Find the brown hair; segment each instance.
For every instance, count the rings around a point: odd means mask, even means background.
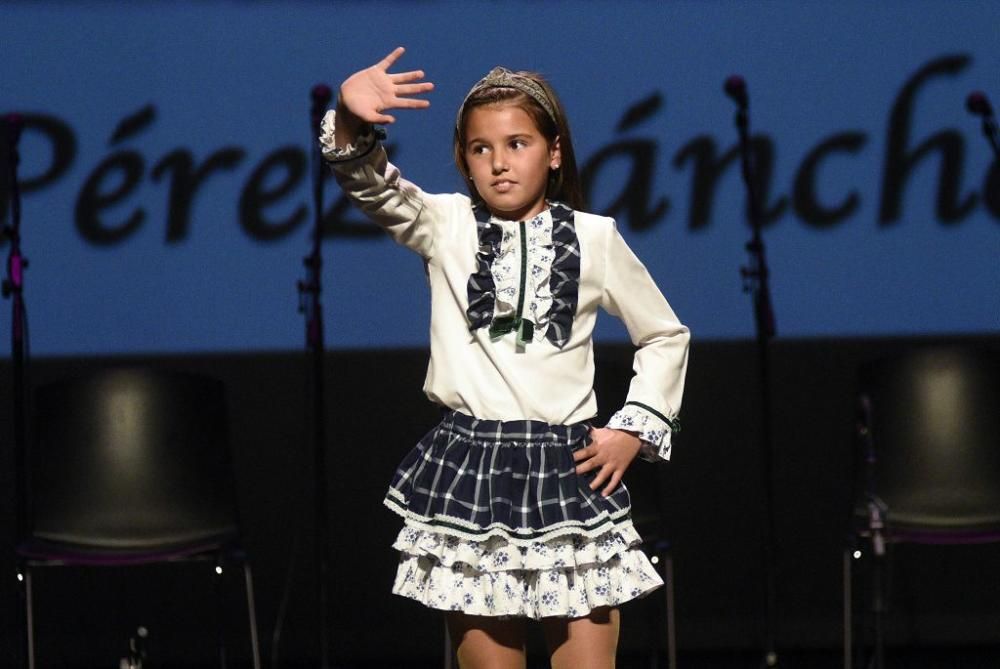
[[[586,207],[580,183],[568,120],[561,104],[553,89],[541,75],[533,72],[520,71],[513,74],[529,79],[541,87],[553,108],[554,118],[531,96],[516,88],[504,86],[474,88],[460,108],[454,134],[453,151],[456,167],[466,182],[470,196],[475,203],[482,203],[483,199],[472,182],[465,158],[466,132],[466,120],[468,111],[477,107],[508,104],[519,107],[531,117],[540,133],[547,141],[550,147],[558,137],[560,149],[560,167],[550,171],[545,195],[547,199],[563,202],[574,209],[580,210]]]

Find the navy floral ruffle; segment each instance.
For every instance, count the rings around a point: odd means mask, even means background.
[[[550,280],[550,288],[553,299],[546,338],[558,348],[563,348],[571,337],[573,320],[577,310],[581,263],[581,253],[575,227],[573,210],[561,203],[550,203],[553,221],[552,240],[555,253]]]
[[[559,349],[565,347],[571,335],[573,320],[577,309],[580,275],[580,248],[575,228],[573,210],[562,203],[550,202],[549,209],[552,219],[552,243],[554,257],[549,275],[549,290],[552,298],[546,321],[545,338]],[[470,276],[467,287],[468,301],[467,316],[471,332],[489,325],[494,321],[496,306],[496,287],[492,267],[499,253],[502,240],[502,228],[492,220],[487,207],[477,205],[473,210],[477,222],[479,246],[476,258],[476,271]]]
[[[467,317],[470,325],[470,330],[475,330],[487,325],[492,321],[496,298],[494,281],[491,271],[491,267],[499,252],[502,235],[501,227],[491,222],[489,210],[482,206],[475,206],[474,211],[477,223],[479,246],[476,256],[476,271],[470,276],[467,287],[468,299]]]

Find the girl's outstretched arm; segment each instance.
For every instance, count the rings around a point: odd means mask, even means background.
[[[429,101],[411,96],[431,91],[435,87],[432,82],[421,81],[425,75],[421,69],[391,75],[388,71],[406,50],[402,47],[397,47],[378,63],[353,74],[341,84],[337,106],[337,118],[335,136],[337,147],[344,147],[355,142],[364,124],[390,124],[395,122],[395,117],[384,112],[391,109],[417,109],[429,107]]]
[[[403,178],[398,168],[390,163],[381,140],[385,135],[373,131],[372,124],[392,124],[396,118],[386,112],[393,109],[419,109],[429,107],[429,101],[414,97],[433,89],[433,84],[423,80],[424,72],[420,70],[398,73],[388,72],[405,51],[399,46],[376,64],[350,76],[341,84],[337,107],[328,111],[322,119],[319,140],[323,157],[329,164],[346,196],[373,221],[384,228],[395,240],[429,260],[434,254],[436,230],[443,224],[454,219],[452,211],[458,199],[425,194],[419,187]]]

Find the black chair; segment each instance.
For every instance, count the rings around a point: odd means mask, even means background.
[[[873,663],[876,668],[884,666],[883,616],[887,608],[883,580],[886,546],[892,543],[939,544],[964,544],[1000,541],[1000,353],[957,347],[923,347],[916,348],[863,366],[859,371],[856,485],[850,542],[843,556],[844,599],[844,665],[850,669],[853,663],[852,560],[867,552],[871,559],[873,642]]]
[[[228,415],[223,383],[209,377],[139,368],[106,370],[84,377],[43,386],[35,394],[34,436],[27,454],[26,534],[17,547],[24,575],[29,669],[35,668],[33,571],[39,567],[68,566],[118,567],[197,559],[220,574],[222,565],[233,562],[243,567],[253,667],[260,669],[260,662],[251,568],[240,545],[240,534],[228,439]],[[220,660],[226,657],[220,632]]]

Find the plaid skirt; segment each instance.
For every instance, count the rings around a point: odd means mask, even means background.
[[[597,472],[577,476],[572,452],[589,444],[589,424],[553,425],[534,420],[510,421],[482,420],[452,411],[401,461],[383,502],[404,519],[404,525],[393,546],[401,556],[392,592],[418,601],[432,608],[490,616],[539,618],[551,616],[576,617],[587,615],[594,608],[617,605],[647,594],[663,582],[640,548],[641,539],[631,523],[629,494],[623,483],[606,499],[588,487]]]

